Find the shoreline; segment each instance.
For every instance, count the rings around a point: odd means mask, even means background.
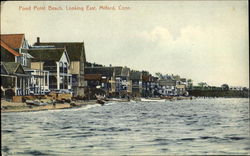
[[[83,101],[81,100],[75,102],[73,106],[69,103],[56,103],[56,106],[53,106],[53,104],[50,104],[42,106],[38,106],[28,105],[25,103],[19,103],[9,102],[5,100],[1,100],[1,113],[20,112],[27,112],[44,111],[53,110],[66,109],[70,109],[83,107],[89,105],[100,104],[96,102],[96,100]],[[198,97],[193,96],[193,98],[187,98],[183,97],[179,98],[176,97],[172,99],[165,99],[166,101],[185,100],[199,99],[208,98],[230,98],[228,97],[214,97],[196,96]],[[127,102],[129,101],[119,99],[121,100],[110,100],[110,102]],[[139,101],[136,100],[138,103],[140,100]],[[232,98],[234,98],[233,96]]]
[[[43,111],[52,110],[67,109],[83,107],[84,106],[97,104],[96,101],[97,100],[83,101],[77,101],[75,106],[70,105],[70,103],[57,103],[56,106],[54,106],[51,104],[50,104],[43,106],[36,106],[28,105],[25,103],[16,103],[10,102],[3,100],[1,100],[1,113],[19,112],[28,112]]]

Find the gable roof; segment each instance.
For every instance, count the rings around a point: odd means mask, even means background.
[[[151,81],[151,75],[142,75],[142,80],[145,81]]]
[[[121,76],[122,74],[122,67],[113,67],[114,69],[114,72],[115,76]],[[111,68],[112,68],[112,67],[111,67]]]
[[[130,79],[135,80],[140,80],[142,75],[142,72],[138,71],[136,71],[132,70],[131,72],[130,70],[130,76],[129,74]]]
[[[170,79],[163,79],[165,80],[161,80],[157,81],[159,82],[159,85],[166,86],[175,86],[176,84],[176,80]]]
[[[5,66],[3,66],[5,65],[1,63],[1,75],[5,75],[8,74],[8,73]]]
[[[81,57],[84,62],[86,62],[85,50],[84,46],[84,42],[41,42],[37,42],[33,45],[36,46],[55,46],[57,48],[66,48],[68,54],[71,61],[81,61]]]
[[[9,74],[19,74],[17,73],[21,74],[25,74],[25,73],[20,63],[14,62],[3,62],[3,66],[4,65],[6,70],[8,73]]]
[[[85,80],[101,80],[102,79],[102,75],[100,74],[85,74],[84,77]]]
[[[59,61],[61,58],[65,50],[64,48],[48,48],[46,49],[30,49],[29,48],[28,53],[35,58],[32,59],[32,61],[36,62],[43,61]]]
[[[85,70],[85,74],[100,74],[107,77],[112,77],[115,71],[115,76],[119,75],[121,73],[122,67],[86,67]]]
[[[128,76],[130,71],[130,69],[126,67],[123,67],[121,72],[121,76]]]
[[[2,47],[15,56],[22,56],[22,55],[14,50],[10,47],[3,41],[1,39],[1,44],[0,42],[1,46]]]
[[[24,34],[1,34],[1,40],[4,42],[10,47],[14,49],[17,49],[22,47],[23,42],[24,38]]]

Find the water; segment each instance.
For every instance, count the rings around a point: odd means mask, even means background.
[[[142,154],[147,155],[190,154],[250,154],[249,121],[249,99],[230,99],[218,98],[216,99],[201,99],[177,101],[157,102],[143,102],[111,103],[103,106],[95,105],[79,108],[71,109],[34,112],[2,113],[2,155],[39,155],[43,154],[54,155],[119,155]]]

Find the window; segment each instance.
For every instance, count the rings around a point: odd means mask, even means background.
[[[68,73],[68,65],[66,61],[64,64],[64,73]]]
[[[45,81],[45,85],[47,85],[47,76],[45,72],[45,78],[44,76]]]
[[[59,68],[61,73],[63,73],[63,63],[61,62],[59,62]]]
[[[68,82],[70,85],[71,79],[71,77],[68,77]]]

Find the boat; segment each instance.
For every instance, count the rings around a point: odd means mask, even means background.
[[[193,97],[191,96],[161,96],[161,99],[164,99],[172,101],[175,100],[182,100],[191,99],[192,101]]]
[[[97,95],[95,93],[95,95],[97,99],[97,101],[96,102],[102,105],[104,105],[106,100],[106,97],[105,96]]]
[[[24,102],[28,105],[33,105],[34,103],[34,101],[32,100],[27,100]]]
[[[48,102],[46,102],[38,100],[26,100],[26,104],[29,105],[41,106],[48,105]]]
[[[192,100],[193,99],[192,96],[181,96],[176,98],[178,99],[176,100],[185,100],[189,99]]]
[[[123,98],[124,99],[118,98],[110,98],[109,101],[118,102],[128,102],[130,100]]]
[[[162,96],[159,98],[164,99],[170,100],[175,98],[174,97],[174,96]]]
[[[100,99],[96,99],[98,100],[96,102],[102,105],[106,104],[105,103],[105,101]]]
[[[165,102],[167,100],[163,99],[151,99],[141,98],[141,101],[146,102]]]

